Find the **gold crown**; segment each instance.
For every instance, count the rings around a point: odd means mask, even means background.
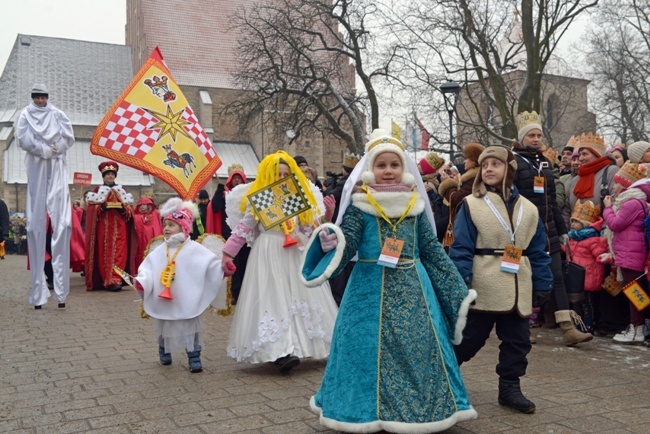
[[[117,172],[118,170],[116,166],[112,165],[106,165],[101,169],[101,173],[103,174],[108,171],[110,171]]]
[[[384,135],[375,139],[371,142],[368,143],[366,149],[366,154],[371,150],[378,145],[382,144],[387,143],[393,144],[397,146],[403,151],[405,150],[404,145],[397,139],[393,137],[388,135]]]
[[[232,163],[228,168],[228,175],[235,171],[239,171],[244,172],[244,166],[238,163]]]
[[[518,132],[525,126],[531,124],[541,125],[540,115],[535,111],[530,112],[525,111],[517,115],[516,120],[516,124]]]
[[[647,175],[647,169],[645,164],[630,163],[630,161],[626,161],[616,174],[616,176],[620,177],[629,181],[632,183],[638,180],[645,178]]]
[[[432,151],[430,151],[430,152],[426,154],[425,158],[428,164],[433,168],[437,170],[445,163],[444,159],[439,156],[436,152]]]
[[[354,168],[359,161],[360,161],[360,157],[358,156],[359,155],[346,153],[344,156],[342,165],[348,168]]]
[[[588,148],[593,147],[598,147],[604,149],[605,147],[604,138],[599,134],[594,134],[591,132],[587,133],[584,133],[579,137],[578,142],[578,148],[582,148],[584,147]]]
[[[543,153],[550,161],[553,164],[557,163],[558,159],[558,152],[553,149],[552,147],[548,147]]]
[[[584,203],[576,202],[575,206],[571,215],[571,219],[577,220],[583,223],[592,223],[596,221],[600,215],[600,205],[596,205],[591,201],[585,201]]]

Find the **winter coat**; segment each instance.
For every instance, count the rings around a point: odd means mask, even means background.
[[[567,202],[566,200],[569,190],[571,182],[575,176],[576,169],[574,172],[560,176],[559,180],[556,183],[556,196],[558,205],[562,213],[564,213],[564,208]],[[566,227],[569,229],[569,226]]]
[[[546,251],[546,233],[536,208],[531,202],[519,195],[515,187],[506,205],[499,194],[488,191],[488,196],[503,218],[513,228],[517,219],[520,207],[523,207],[522,220],[515,234],[515,246],[524,251],[520,263],[519,275],[501,271],[502,254],[477,254],[476,249],[502,249],[511,243],[510,238],[483,198],[479,198],[472,195],[465,198],[454,222],[454,242],[450,248],[449,255],[468,286],[476,290],[478,295],[472,310],[493,313],[504,313],[516,312],[522,317],[529,317],[532,311],[532,291],[551,291],[553,278],[549,265],[551,260]]]
[[[614,195],[614,184],[613,179],[619,169],[612,160],[612,164],[598,171],[594,175],[594,191],[591,197],[579,199],[583,202],[590,200],[596,205],[600,205],[602,211],[604,207],[601,200],[601,189],[603,185],[607,185],[607,195]],[[562,213],[566,226],[570,227],[570,215],[578,199],[574,192],[575,187],[581,176],[576,175],[571,181],[568,189],[565,194],[566,198],[565,206],[562,209]]]
[[[561,210],[557,203],[556,193],[555,176],[552,163],[538,150],[515,143],[513,150],[517,164],[517,169],[514,180],[514,184],[522,195],[532,202],[538,208],[539,216],[544,224],[547,236],[547,249],[552,254],[560,251],[560,245],[559,236],[567,233],[567,226],[562,217]],[[544,193],[534,193],[534,178],[540,175],[544,177]]]
[[[643,222],[648,213],[648,199],[650,195],[650,183],[627,189],[618,196],[612,206],[605,208],[603,215],[608,228],[614,233],[612,244],[615,258],[614,262],[617,267],[621,267],[642,272],[644,270],[647,251],[645,230]]]
[[[578,240],[574,239],[574,235],[584,233],[585,229],[578,231],[569,231],[569,246],[571,254],[571,261],[585,268],[585,280],[584,287],[585,291],[600,291],[604,278],[605,271],[604,264],[598,261],[598,257],[602,254],[608,252],[609,248],[606,238],[599,235],[603,225],[603,218],[599,218],[596,222],[590,224],[588,228],[595,230],[595,233],[587,238]]]

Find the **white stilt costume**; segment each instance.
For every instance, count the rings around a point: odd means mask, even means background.
[[[53,233],[51,243],[55,298],[62,304],[69,293],[70,269],[71,204],[68,184],[69,174],[65,152],[74,144],[74,135],[70,120],[63,112],[48,102],[42,108],[33,102],[22,111],[16,127],[19,146],[27,152],[25,163],[28,179],[26,214],[27,220],[26,226],[31,279],[31,289],[28,300],[29,305],[39,306],[45,304],[50,295],[45,281],[44,268],[46,245],[46,212],[50,216]],[[38,84],[32,90],[32,95],[47,95],[47,90],[44,85]]]

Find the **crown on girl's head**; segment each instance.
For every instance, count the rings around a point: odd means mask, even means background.
[[[589,224],[595,222],[599,218],[601,209],[600,205],[596,205],[591,201],[585,201],[584,203],[578,202],[574,205],[573,211],[571,215],[571,219],[577,220],[584,224]]]
[[[228,168],[228,175],[235,171],[239,171],[244,172],[244,166],[238,163],[232,163]]]
[[[541,125],[540,115],[535,111],[529,112],[525,111],[519,114],[518,114],[516,118],[516,122],[517,130],[521,130],[525,126],[530,124]]]

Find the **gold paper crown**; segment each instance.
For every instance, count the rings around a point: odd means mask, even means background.
[[[444,159],[439,156],[436,152],[432,151],[430,151],[430,152],[426,154],[425,158],[428,164],[433,168],[437,170],[445,163]]]
[[[244,172],[244,166],[238,163],[232,163],[228,168],[228,175],[235,171],[239,171]]]
[[[405,150],[404,146],[399,140],[388,135],[384,135],[375,139],[367,144],[366,149],[366,154],[376,146],[385,143],[390,143],[395,145],[399,147],[403,151]]]
[[[531,112],[525,111],[517,115],[516,120],[516,124],[518,132],[527,125],[532,124],[541,125],[540,115],[534,111]]]
[[[102,166],[101,173],[103,174],[108,171],[112,171],[117,173],[118,170],[116,166],[112,165],[107,165],[103,167]]]
[[[644,178],[647,176],[647,168],[645,164],[630,163],[630,161],[626,161],[616,174],[616,176],[627,180],[631,183]]]
[[[578,148],[587,147],[585,148],[598,147],[604,149],[605,145],[603,137],[599,134],[594,134],[591,132],[587,133],[584,133],[579,137],[578,142]]]
[[[558,159],[558,152],[556,151],[551,147],[550,147],[543,151],[543,153],[550,161],[553,164],[557,163]]]
[[[342,165],[348,168],[354,168],[359,161],[360,161],[360,157],[358,155],[354,154],[350,154],[346,153],[344,156]]]
[[[591,201],[585,201],[584,203],[576,202],[573,211],[571,215],[571,219],[577,220],[583,223],[593,223],[599,218],[600,214],[600,205],[596,205]]]

